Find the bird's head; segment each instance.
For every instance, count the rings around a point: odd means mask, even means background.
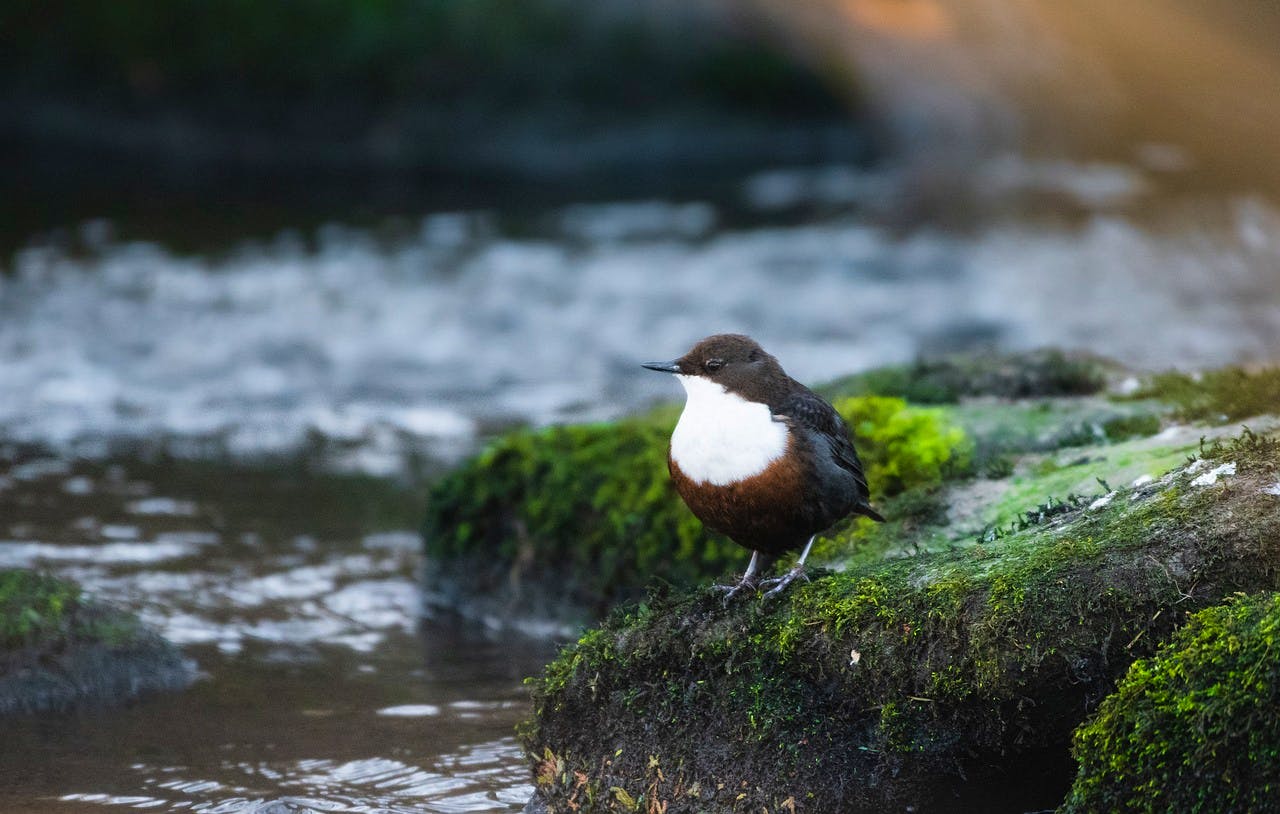
[[[727,391],[749,396],[779,378],[785,378],[785,374],[775,357],[763,350],[756,341],[747,336],[738,334],[718,334],[703,339],[684,355],[672,361],[643,363],[643,367],[652,370],[671,373],[681,377],[695,377],[718,383]]]

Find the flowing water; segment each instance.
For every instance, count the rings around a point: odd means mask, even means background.
[[[512,728],[528,709],[520,678],[538,672],[555,643],[420,616],[414,578],[424,481],[505,425],[614,416],[676,395],[671,382],[638,369],[637,361],[675,356],[700,336],[725,329],[753,333],[799,378],[814,381],[931,352],[1052,345],[1093,351],[1151,368],[1274,359],[1280,344],[1280,211],[1260,197],[1161,193],[1162,176],[1146,167],[996,160],[974,167],[967,223],[950,228],[905,219],[912,181],[897,173],[836,167],[779,170],[747,177],[729,194],[712,197],[435,213],[368,228],[330,224],[192,253],[100,220],[34,239],[11,256],[0,279],[0,491],[0,566],[38,566],[79,580],[91,594],[135,611],[182,647],[201,673],[191,690],[120,709],[6,722],[0,745],[0,811],[516,811],[530,790]]]
[[[0,437],[99,458],[121,440],[147,443],[186,457],[288,453],[317,446],[333,468],[387,475],[433,460],[454,460],[495,424],[609,417],[676,394],[671,383],[637,369],[638,360],[674,357],[703,335],[728,330],[752,333],[802,380],[819,380],[925,353],[1051,345],[1099,352],[1142,367],[1194,367],[1273,358],[1280,341],[1280,211],[1259,197],[1160,196],[1160,178],[1137,167],[999,160],[973,169],[974,225],[959,229],[896,224],[882,214],[910,197],[904,177],[840,167],[765,173],[747,179],[727,199],[586,204],[512,217],[499,210],[435,214],[374,230],[331,225],[194,255],[178,253],[155,241],[117,240],[104,221],[17,251],[0,281]],[[1036,216],[1025,215],[1036,196],[1053,201]]]

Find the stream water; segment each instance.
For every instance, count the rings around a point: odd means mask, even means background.
[[[551,642],[501,634],[445,619],[421,620],[414,574],[420,541],[414,531],[361,531],[391,523],[416,493],[303,472],[294,469],[131,462],[77,462],[10,453],[0,491],[0,511],[12,539],[0,541],[0,566],[39,566],[73,578],[102,600],[133,610],[178,644],[198,666],[199,678],[189,690],[118,709],[6,721],[0,745],[0,812],[78,812],[129,809],[219,812],[349,811],[370,812],[486,812],[518,810],[528,796],[528,780],[512,733],[527,709],[522,678],[535,673],[551,654]]]
[[[909,206],[904,177],[843,167],[771,172],[749,177],[724,199],[581,204],[513,215],[500,209],[429,215],[365,229],[333,224],[195,254],[171,251],[160,241],[116,238],[111,223],[97,220],[34,240],[13,255],[0,281],[0,438],[48,446],[65,454],[101,457],[121,441],[163,448],[183,457],[252,456],[319,448],[332,468],[383,475],[403,473],[428,460],[454,460],[495,424],[609,417],[675,395],[671,382],[642,374],[636,360],[672,357],[709,332],[751,332],[801,380],[819,380],[932,352],[1050,345],[1098,352],[1144,368],[1193,367],[1273,358],[1280,339],[1280,211],[1260,197],[1159,194],[1161,178],[1138,167],[1030,162],[1008,158],[974,168],[974,224],[960,229],[893,223],[883,210]]]
[[[719,197],[434,213],[365,228],[334,224],[192,252],[103,220],[35,237],[5,261],[0,293],[0,566],[37,566],[77,579],[93,595],[135,611],[185,649],[202,676],[189,691],[120,709],[6,722],[0,744],[0,811],[517,811],[529,787],[511,728],[527,711],[521,678],[539,671],[556,644],[437,619],[420,622],[415,584],[423,482],[505,424],[611,417],[675,395],[669,381],[638,369],[638,360],[675,356],[702,335],[726,329],[753,333],[799,378],[814,381],[926,353],[1055,345],[1098,352],[1149,368],[1272,359],[1280,345],[1280,212],[1260,197],[1160,193],[1161,179],[1141,167],[1000,161],[974,168],[977,218],[959,229],[902,222],[903,177],[843,167],[780,170],[753,176]]]

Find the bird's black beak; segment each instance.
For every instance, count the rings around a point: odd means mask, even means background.
[[[651,370],[676,374],[682,372],[677,361],[672,361],[668,362],[650,362],[642,363],[642,367]]]

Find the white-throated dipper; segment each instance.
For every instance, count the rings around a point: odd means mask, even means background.
[[[676,489],[693,513],[708,527],[753,551],[747,570],[737,585],[729,586],[727,599],[761,585],[775,585],[765,596],[776,596],[804,572],[804,563],[816,535],[850,514],[861,514],[878,521],[884,520],[869,504],[868,485],[844,420],[828,402],[787,375],[777,360],[746,335],[722,334],[704,338],[683,356],[670,362],[643,363],[644,368],[675,374],[687,392],[686,404],[671,438],[668,465]],[[795,566],[783,577],[759,582],[784,552],[803,549]]]

